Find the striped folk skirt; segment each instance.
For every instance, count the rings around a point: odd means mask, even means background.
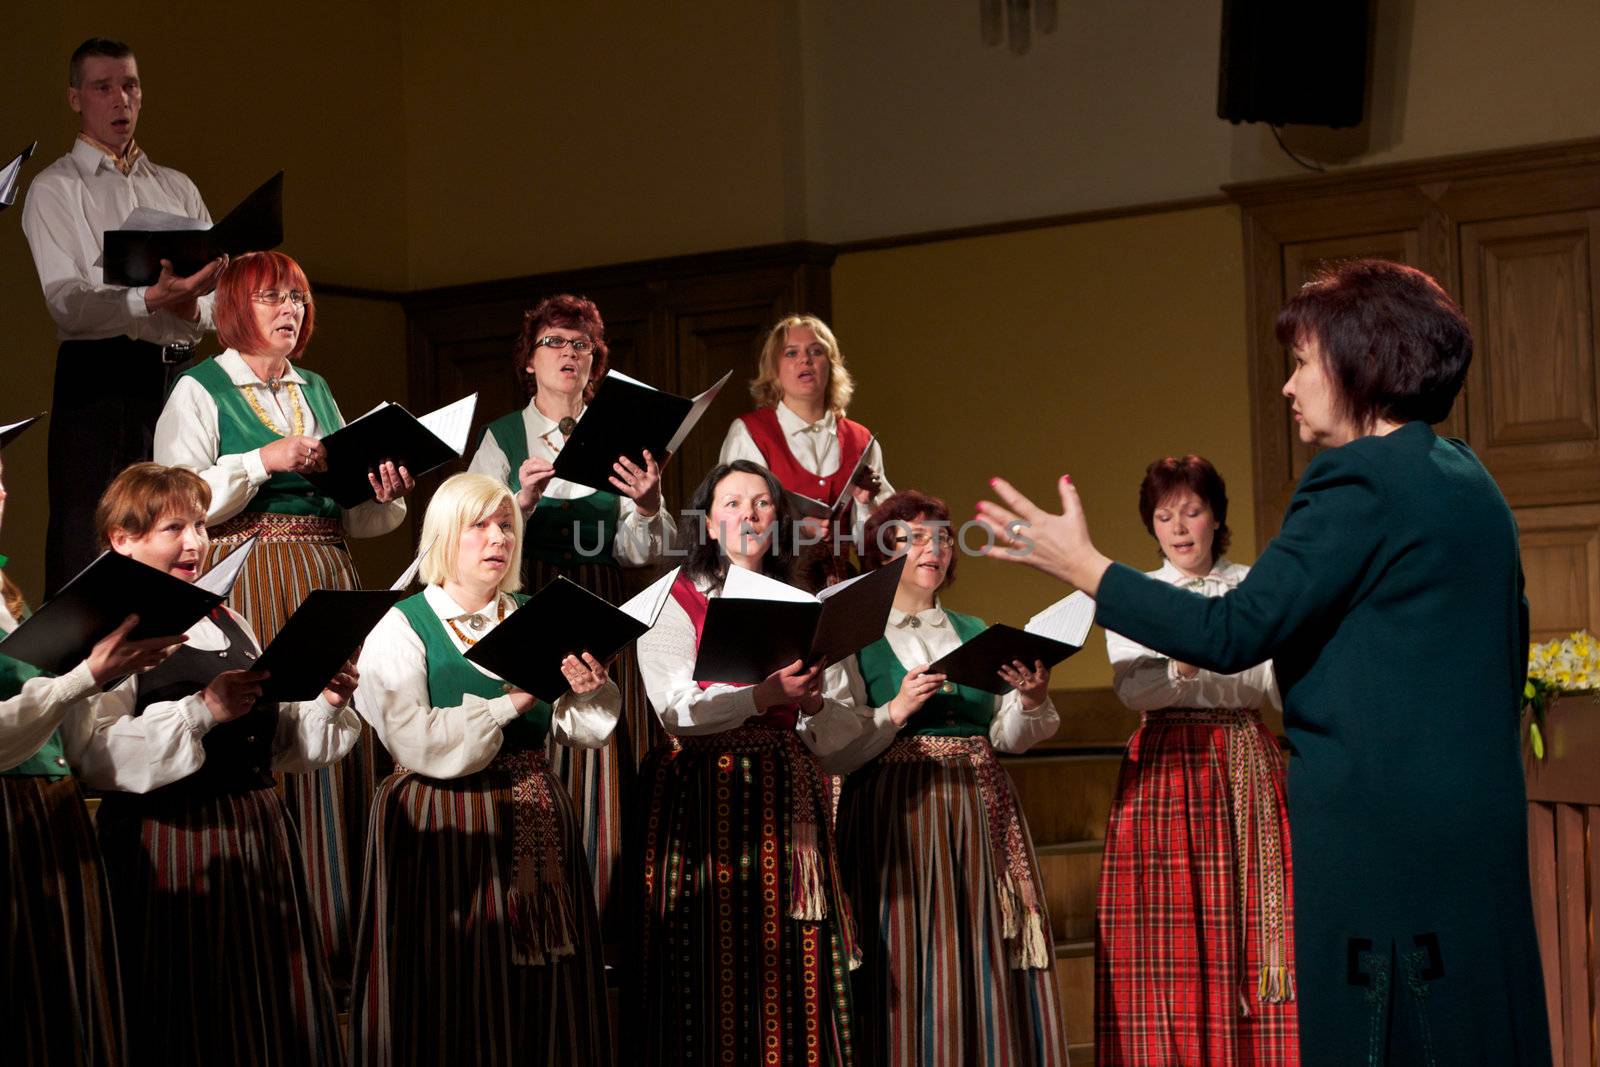
[[[871,1062],[853,1057],[849,972],[859,959],[833,847],[821,770],[794,730],[746,726],[713,735],[677,738],[651,755],[646,772],[651,791],[643,841],[640,1021],[623,1027],[625,1061],[644,1064],[833,1065]]]
[[[634,646],[630,644],[610,663],[609,674],[621,691],[622,705],[617,728],[608,745],[593,749],[576,749],[550,741],[547,754],[554,773],[565,783],[574,807],[602,924],[609,941],[624,943],[636,919],[622,911],[617,892],[623,882],[623,852],[636,853],[637,842],[624,840],[638,825],[642,791],[639,769],[647,753],[664,738],[650,707],[636,661]],[[524,590],[532,594],[559,574],[616,606],[626,599],[621,567],[595,563],[559,567],[531,558],[524,565]]]
[[[342,1001],[353,965],[353,929],[372,793],[393,763],[372,730],[363,729],[354,748],[343,760],[313,772],[283,776],[284,798],[299,835],[314,919],[337,997]],[[218,562],[255,533],[260,539],[230,594],[229,606],[249,619],[260,645],[265,648],[307,596],[316,589],[357,589],[360,583],[337,520],[246,512],[212,529],[211,565]]]
[[[217,795],[185,790],[182,783],[150,795],[108,794],[97,812],[97,824],[115,916],[128,1024],[129,1064],[332,1065],[342,1061],[333,996],[311,918],[297,839],[280,796],[272,788]]]
[[[1062,1021],[1045,909],[1033,846],[1009,781],[985,738],[901,736],[881,756],[845,778],[837,816],[840,862],[862,941],[863,966],[853,975],[858,1058],[864,1063],[900,1067],[1020,1067],[1067,1064],[1067,1040]],[[1033,912],[1043,925],[1032,930],[1035,952],[1022,953]]]
[[[111,911],[98,844],[76,780],[23,776],[0,776],[0,857],[0,912],[8,921],[0,994],[0,1036],[13,1063],[48,1066],[119,1067],[125,1056],[124,1016]]]
[[[541,752],[501,753],[483,772],[453,780],[431,779],[399,769],[383,782],[374,801],[351,1011],[352,1064],[400,1067],[415,1064],[478,1067],[515,1064],[608,1065],[613,1063],[602,947],[588,877],[569,800]]]
[[[1282,759],[1276,741],[1254,711],[1170,709],[1147,713],[1128,744],[1109,821],[1096,910],[1096,1050],[1100,1066],[1204,1064],[1211,1067],[1298,1065],[1298,1033],[1293,974],[1292,881]]]

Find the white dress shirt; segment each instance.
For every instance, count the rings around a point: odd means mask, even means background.
[[[200,691],[178,700],[150,703],[139,716],[134,716],[140,676],[134,674],[103,694],[89,698],[93,714],[67,716],[61,727],[67,758],[84,782],[94,788],[144,794],[197,772],[206,760],[201,738],[216,725]],[[336,710],[320,696],[313,701],[280,703],[270,769],[275,772],[305,773],[338,761],[354,747],[361,729],[360,719],[348,704]],[[225,633],[207,617],[188,630],[186,649],[220,652],[230,647]],[[259,652],[246,619],[226,608],[245,633],[252,648]]]
[[[612,553],[619,563],[631,566],[646,565],[661,560],[675,533],[675,526],[664,503],[653,517],[643,517],[633,499],[618,493],[620,508],[618,528]],[[553,463],[566,440],[557,423],[539,412],[531,398],[521,414],[530,458],[541,458]],[[509,486],[515,473],[509,460],[492,433],[486,433],[468,468],[469,472],[485,474]],[[545,485],[541,498],[556,500],[577,500],[594,494],[597,490],[553,477]],[[655,457],[659,465],[665,457]]]
[[[836,415],[830,410],[818,421],[809,423],[780,401],[775,408],[778,421],[792,454],[802,467],[823,478],[836,473],[841,462]],[[728,463],[742,459],[770,466],[742,419],[735,419],[730,426],[720,451],[719,462]],[[854,504],[858,524],[864,523],[873,508],[895,492],[885,475],[880,444],[874,439],[866,451],[866,465],[878,478],[881,486],[869,505]],[[815,493],[809,492],[804,495],[815,497]]]
[[[355,703],[398,764],[415,773],[438,779],[458,778],[478,772],[490,764],[502,745],[502,728],[521,716],[509,694],[488,698],[464,693],[462,705],[435,708],[430,699],[425,644],[400,609],[391,609],[366,638],[358,663],[361,679]],[[550,732],[555,741],[576,748],[599,748],[606,744],[616,727],[622,695],[614,682],[610,682],[588,694],[564,693],[553,705]],[[442,621],[480,616],[485,624],[475,632],[480,640],[496,627],[498,609],[485,608],[480,612],[466,612],[439,586],[433,584],[423,591],[426,603]],[[445,623],[446,634],[459,652],[469,648]],[[499,604],[508,615],[516,608],[510,594],[501,593]],[[500,678],[474,665],[485,677],[499,683]]]
[[[1233,675],[1224,675],[1201,669],[1194,678],[1181,677],[1173,660],[1108,629],[1106,633],[1107,650],[1114,674],[1113,687],[1119,699],[1131,710],[1140,712],[1168,708],[1260,709],[1270,700],[1274,707],[1280,706],[1271,660]],[[1217,560],[1206,578],[1191,578],[1167,561],[1149,577],[1212,597],[1224,595],[1238,586],[1250,569],[1222,558]]]
[[[199,299],[200,319],[194,323],[167,310],[147,311],[144,287],[111,286],[103,283],[103,232],[119,228],[134,208],[145,207],[210,222],[211,217],[193,181],[178,171],[156,165],[142,153],[124,176],[102,150],[79,139],[70,152],[39,172],[27,190],[21,221],[59,339],[93,339],[124,336],[157,344],[194,343],[212,328],[212,295]]]
[[[30,759],[47,741],[68,715],[87,711],[82,701],[98,690],[86,660],[59,677],[36,677],[25,681],[20,692],[0,701],[0,770],[8,770]],[[0,602],[0,629],[9,634],[20,624],[4,605]]]
[[[271,476],[265,468],[260,449],[221,456],[217,403],[208,390],[190,375],[177,380],[156,424],[153,452],[155,461],[170,466],[182,466],[196,471],[211,489],[212,496],[206,519],[208,527],[216,525],[248,509],[249,501]],[[281,388],[275,393],[251,370],[240,354],[231,348],[215,358],[234,385],[251,391],[279,434],[287,436],[293,428],[289,390]],[[386,534],[404,522],[407,506],[402,498],[384,504],[372,499],[342,512],[342,526],[350,537],[368,537]],[[319,426],[304,394],[305,380],[292,365],[280,381],[296,383],[305,436],[320,437],[332,429]]]
[[[693,622],[674,597],[667,597],[654,628],[637,641],[637,660],[650,702],[668,733],[679,736],[709,735],[735,729],[760,712],[755,701],[755,687],[718,684],[703,689],[692,675],[699,648]],[[839,666],[826,670],[824,703],[815,715],[801,715],[796,726],[807,746],[818,756],[825,756],[851,742],[862,730],[861,717],[836,695],[843,685]],[[715,587],[699,586],[708,598],[720,596],[720,584]]]
[[[885,636],[898,661],[908,670],[926,665],[958,648],[963,643],[937,599],[933,608],[912,614],[892,607]],[[867,717],[866,728],[854,744],[823,762],[829,773],[843,774],[862,766],[888,748],[901,730],[889,717],[888,704],[874,708],[870,704],[856,655],[844,661],[845,697]],[[988,737],[994,750],[1019,754],[1055,734],[1059,726],[1059,715],[1049,696],[1036,708],[1024,708],[1020,692],[1014,689],[997,698]]]

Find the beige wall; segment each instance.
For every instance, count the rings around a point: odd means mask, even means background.
[[[1039,501],[1054,500],[1056,477],[1069,472],[1081,490],[1101,550],[1148,570],[1158,565],[1153,543],[1137,516],[1137,490],[1147,463],[1163,455],[1195,451],[1212,459],[1229,483],[1236,560],[1254,559],[1243,281],[1236,210],[1217,207],[846,255],[834,267],[835,328],[860,388],[851,412],[881,436],[889,478],[897,488],[918,488],[946,498],[957,524],[969,519],[990,475],[1002,474]],[[978,558],[961,558],[957,583],[946,600],[954,608],[1017,625],[1067,591],[1022,568]],[[1098,630],[1089,649],[1057,672],[1056,685],[1075,688],[1109,684],[1109,672]]]

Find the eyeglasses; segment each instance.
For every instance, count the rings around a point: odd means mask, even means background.
[[[931,544],[935,544],[940,547],[950,547],[955,541],[949,531],[940,529],[935,531],[923,530],[915,530],[907,534],[901,534],[895,540],[896,546],[903,546],[909,544],[918,547],[926,547]]]
[[[286,300],[297,307],[303,308],[311,302],[310,294],[305,291],[294,289],[289,290],[267,289],[252,293],[251,298],[254,302],[268,306],[281,306]]]
[[[559,351],[570,346],[575,354],[582,355],[590,351],[594,346],[593,342],[581,339],[571,339],[559,336],[549,335],[537,339],[535,343],[536,347],[544,347]]]

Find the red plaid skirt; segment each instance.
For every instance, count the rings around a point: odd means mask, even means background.
[[[1234,1065],[1296,1065],[1299,1061],[1293,975],[1292,880],[1281,754],[1255,712],[1171,709],[1147,714],[1129,742],[1108,827],[1096,914],[1096,1058],[1100,1067],[1230,1067]]]

